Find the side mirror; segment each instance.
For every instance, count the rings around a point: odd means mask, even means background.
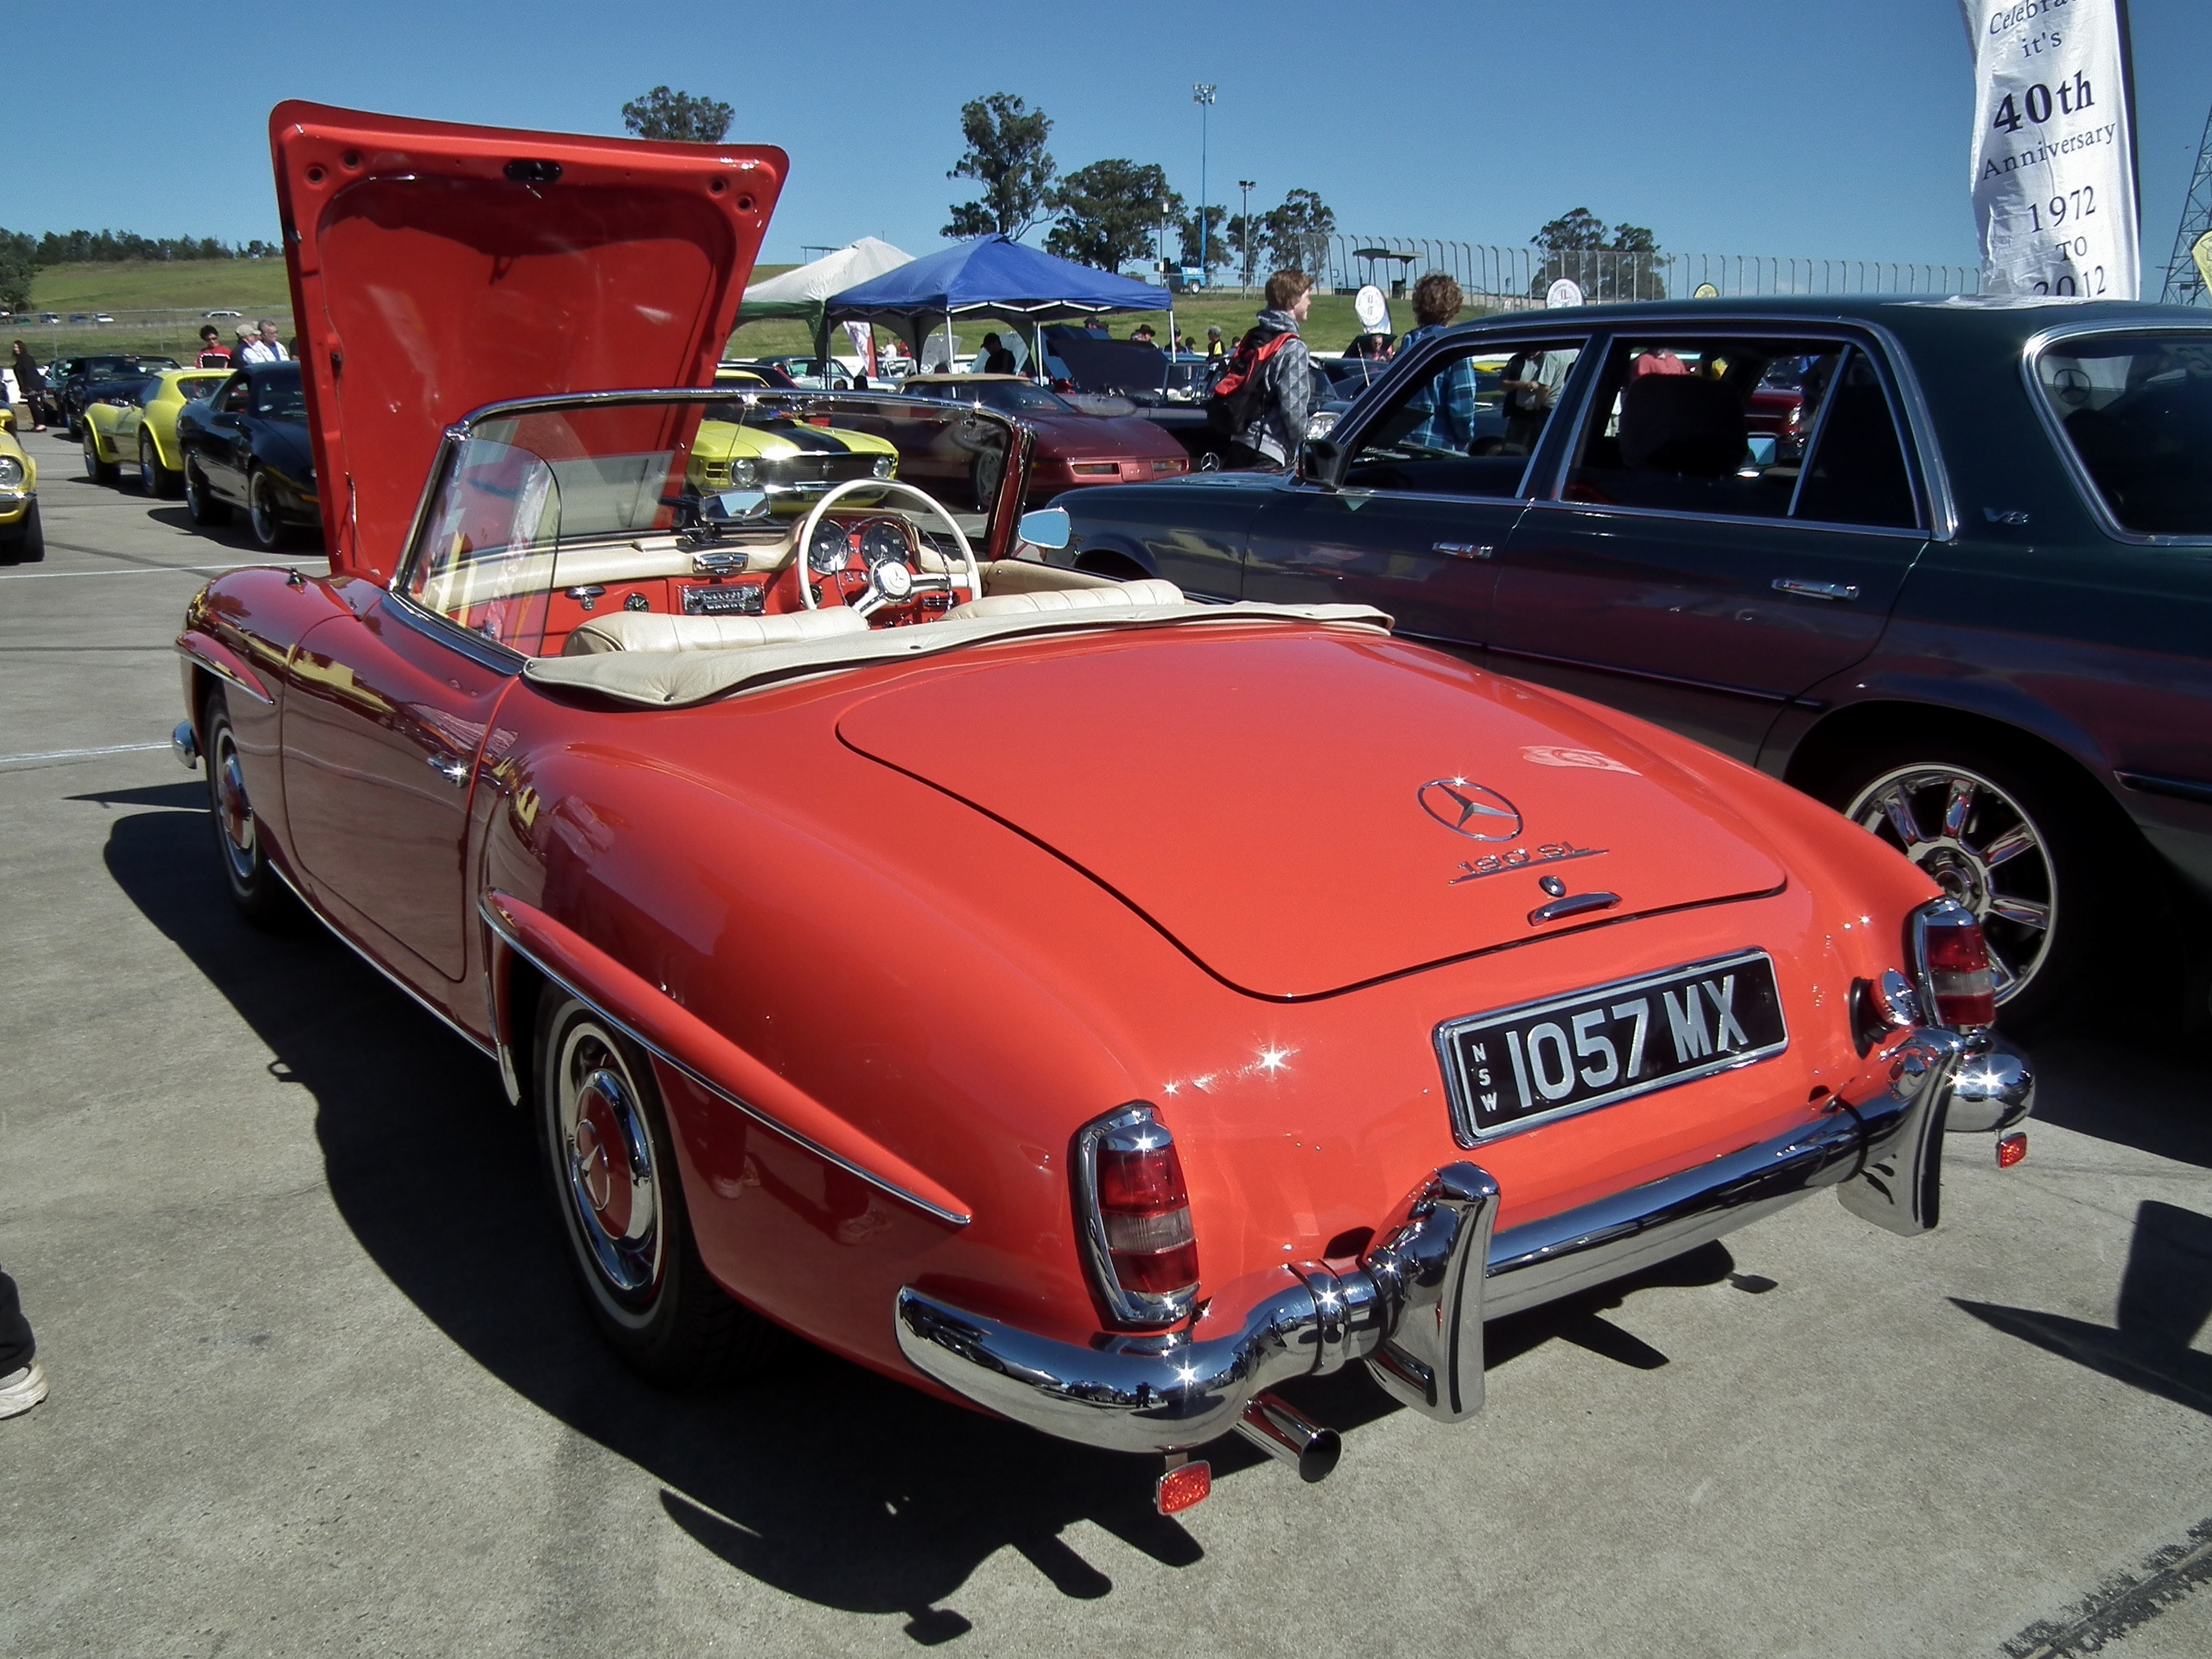
[[[1019,521],[1018,532],[1020,540],[1042,550],[1060,550],[1069,546],[1072,539],[1071,519],[1066,509],[1049,507],[1026,512]]]
[[[718,524],[740,524],[757,522],[769,518],[772,511],[768,495],[761,491],[730,491],[706,497],[700,502],[699,515],[703,521]]]
[[[1310,437],[1304,445],[1299,464],[1299,477],[1332,491],[1337,488],[1345,464],[1345,457],[1340,445],[1333,437]]]

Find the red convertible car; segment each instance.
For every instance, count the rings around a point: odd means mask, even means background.
[[[1655,728],[1402,642],[1367,607],[1186,603],[1168,582],[1111,583],[1023,557],[1061,534],[1064,514],[1017,518],[1030,435],[1003,414],[918,399],[803,393],[813,418],[928,453],[951,423],[1002,457],[995,498],[950,505],[899,480],[832,489],[796,524],[744,492],[702,495],[686,477],[715,365],[786,166],[779,151],[454,127],[285,104],[271,131],[333,574],[244,569],[210,583],[185,616],[181,753],[206,765],[222,872],[250,918],[308,912],[485,1054],[535,1123],[586,1300],[605,1336],[639,1370],[671,1384],[772,1362],[777,1326],[913,1385],[1075,1441],[1153,1456],[1164,1510],[1205,1496],[1206,1443],[1236,1430],[1317,1479],[1339,1448],[1274,1390],[1358,1362],[1399,1402],[1450,1422],[1482,1403],[1484,1323],[1675,1255],[1824,1187],[1880,1230],[1910,1235],[1936,1223],[1945,1128],[2007,1129],[2027,1110],[2032,1080],[1990,1036],[1991,981],[1974,918],[1901,857],[1803,795]]]

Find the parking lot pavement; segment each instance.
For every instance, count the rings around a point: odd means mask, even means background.
[[[1456,1430],[1393,1409],[1357,1375],[1298,1391],[1309,1409],[1347,1431],[1342,1470],[1317,1487],[1239,1447],[1217,1456],[1215,1497],[1180,1522],[1149,1512],[1147,1469],[968,1414],[806,1350],[772,1383],[705,1398],[669,1400],[628,1377],[599,1346],[575,1297],[523,1131],[486,1064],[324,936],[259,936],[234,918],[217,878],[200,784],[159,747],[180,714],[170,639],[202,568],[251,560],[242,536],[195,536],[177,506],[79,482],[71,448],[38,436],[48,563],[0,570],[1,1033],[16,1067],[0,1096],[0,1262],[20,1279],[54,1394],[0,1432],[0,1655],[894,1651],[946,1641],[983,1654],[1381,1653],[1797,1655],[2211,1652],[2212,1479],[2212,1095],[2202,1062],[2121,1037],[2050,1042],[2029,1162],[2000,1173],[1983,1138],[1955,1137],[1940,1230],[1894,1240],[1821,1197],[1609,1294],[1493,1325],[1488,1408]]]

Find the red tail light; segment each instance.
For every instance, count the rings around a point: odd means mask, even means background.
[[[1131,1105],[1093,1123],[1079,1135],[1075,1162],[1080,1219],[1088,1225],[1092,1267],[1105,1300],[1118,1322],[1136,1325],[1170,1324],[1189,1312],[1199,1280],[1194,1231],[1183,1172],[1172,1135],[1147,1107]]]
[[[1987,948],[1979,921],[1971,912],[1952,899],[1939,899],[1915,912],[1913,925],[1915,953],[1929,1015],[1935,1024],[1957,1030],[1992,1026],[1997,1018],[1994,978]]]
[[[2027,1154],[2027,1135],[2024,1132],[2015,1132],[2003,1136],[1996,1142],[1996,1159],[1999,1168],[2010,1168],[2022,1161]]]

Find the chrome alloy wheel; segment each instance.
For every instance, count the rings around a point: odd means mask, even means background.
[[[138,469],[140,486],[143,493],[149,497],[156,496],[160,493],[161,474],[156,453],[149,435],[142,430],[138,445]]]
[[[626,1302],[648,1301],[658,1284],[663,1267],[663,1204],[650,1133],[624,1060],[605,1033],[591,1019],[580,1020],[566,1033],[556,1065],[558,1159],[573,1222],[607,1288]]]
[[[2059,896],[2049,843],[2043,830],[2016,800],[1985,776],[1962,767],[1922,765],[1897,767],[1872,779],[1851,800],[1845,816],[1900,850],[1980,922],[1987,942],[1999,1005],[2024,991],[2047,957],[2058,914]]]
[[[257,851],[257,828],[246,793],[234,737],[226,720],[219,724],[209,760],[219,835],[223,850],[235,880],[243,886],[253,880]]]

